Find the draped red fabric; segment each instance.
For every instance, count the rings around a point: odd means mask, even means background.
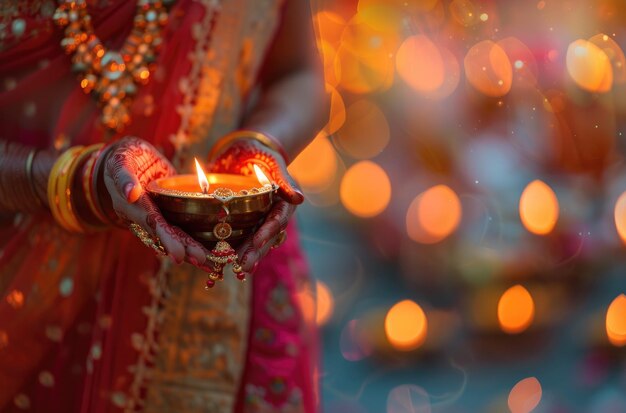
[[[119,229],[86,236],[69,234],[60,229],[45,212],[37,216],[21,216],[0,222],[0,412],[68,412],[99,413],[119,411],[129,406],[129,396],[144,396],[147,382],[136,382],[136,369],[149,367],[152,361],[149,356],[138,364],[138,336],[155,336],[158,332],[151,329],[151,312],[160,305],[153,288],[161,264],[153,254],[127,231]],[[0,53],[0,138],[42,148],[51,148],[66,141],[70,145],[98,143],[104,140],[105,134],[98,120],[100,111],[91,97],[83,93],[71,70],[71,60],[59,46],[63,31],[49,24],[50,18],[23,15],[27,30],[12,46]],[[303,327],[303,315],[298,308],[297,290],[306,280],[306,265],[299,249],[295,229],[289,228],[289,240],[265,259],[254,278],[254,298],[246,365],[236,411],[270,411],[264,400],[279,404],[288,396],[301,398],[293,405],[304,405],[304,411],[314,412],[316,403],[312,371],[309,362],[314,341]],[[168,138],[178,129],[180,117],[176,109],[182,98],[178,82],[190,71],[189,54],[194,50],[192,27],[203,20],[205,8],[192,0],[178,0],[170,11],[170,20],[164,32],[163,46],[156,60],[157,69],[148,85],[140,88],[132,107],[132,123],[122,133],[148,140],[170,157],[175,150]],[[109,0],[104,7],[89,6],[95,31],[105,45],[114,49],[120,47],[130,30],[136,7],[135,1]],[[287,304],[295,309],[286,323],[277,323],[271,305],[277,286],[287,288]],[[270,345],[253,334],[260,329],[271,329],[279,339]],[[249,397],[264,386],[270,388],[261,401]],[[283,350],[287,345],[298,350],[288,354]],[[249,410],[245,400],[252,400],[253,407]],[[140,410],[140,402],[130,410]]]

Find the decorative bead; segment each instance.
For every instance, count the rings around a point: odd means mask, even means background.
[[[64,26],[68,24],[68,14],[67,12],[63,10],[57,9],[53,15],[53,19],[57,25],[62,26]]]
[[[206,287],[207,289],[212,288],[215,286],[215,281],[211,280],[212,279],[207,279],[206,282]]]
[[[124,71],[125,67],[124,61],[120,53],[113,51],[106,52],[101,61],[104,76],[111,80],[115,80],[121,77]]]
[[[236,274],[236,278],[241,281],[245,281],[246,275],[244,272],[241,272]]]

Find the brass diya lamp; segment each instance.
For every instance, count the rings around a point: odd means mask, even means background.
[[[210,274],[206,287],[212,287],[216,281],[223,278],[223,266],[233,264],[233,270],[239,279],[243,280],[245,276],[237,262],[237,256],[230,244],[236,245],[252,234],[264,220],[276,199],[278,186],[270,181],[258,166],[254,165],[256,176],[248,176],[233,174],[206,174],[196,159],[197,174],[184,174],[161,178],[151,182],[146,189],[166,220],[170,223],[179,227],[211,251],[209,258],[216,268],[215,272]]]

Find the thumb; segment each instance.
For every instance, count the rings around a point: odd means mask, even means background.
[[[130,162],[127,156],[122,153],[114,153],[107,161],[107,172],[113,180],[116,189],[120,195],[130,203],[134,203],[139,199],[143,192],[143,187],[139,181],[134,171],[133,162]]]
[[[281,168],[278,172],[276,177],[279,188],[278,192],[281,197],[287,202],[294,205],[298,205],[304,203],[304,196],[302,192],[289,174]]]

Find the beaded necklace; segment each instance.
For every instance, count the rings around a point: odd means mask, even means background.
[[[130,123],[130,107],[139,86],[147,83],[154,70],[154,61],[162,41],[162,31],[168,20],[168,13],[163,0],[138,0],[132,31],[119,51],[109,50],[95,34],[92,25],[91,17],[87,10],[86,0],[60,0],[53,17],[56,24],[65,28],[64,37],[61,44],[67,54],[72,56],[72,71],[79,76],[81,88],[84,92],[93,96],[102,108],[101,122],[110,132],[119,132]]]

